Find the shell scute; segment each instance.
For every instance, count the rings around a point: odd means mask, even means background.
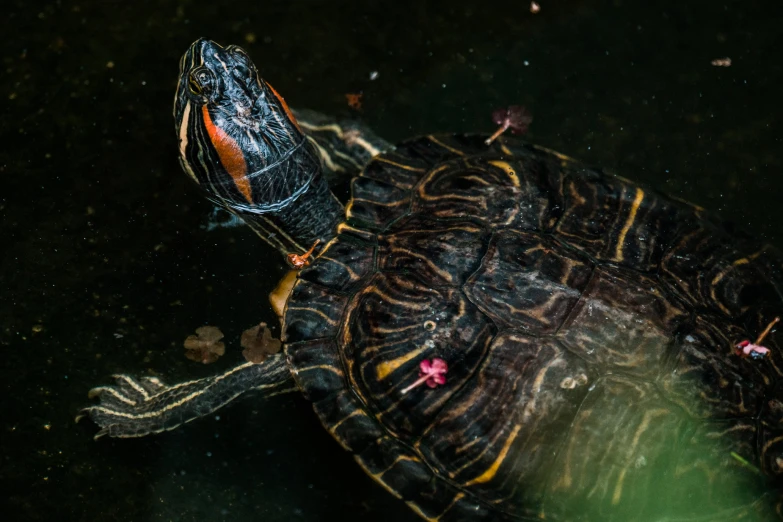
[[[379,249],[379,270],[415,273],[424,281],[428,281],[434,285],[461,285],[478,266],[487,241],[488,234],[484,228],[470,221],[434,221],[425,216],[415,215],[405,220],[404,226],[378,237]]]
[[[426,464],[411,450],[392,437],[384,436],[355,457],[357,461],[367,473],[387,487],[390,492],[399,498],[406,500],[418,497],[420,490],[426,487],[435,478]]]
[[[379,439],[356,457],[357,461],[364,470],[392,494],[403,500],[415,511],[427,520],[462,522],[466,520],[493,520],[498,521],[511,519],[499,515],[492,516],[489,509],[481,504],[477,499],[460,491],[452,486],[444,479],[436,475],[415,451],[399,443],[396,439],[387,436]]]
[[[669,347],[677,330],[690,316],[687,312],[661,292],[657,284],[653,279],[620,267],[602,266],[596,268],[589,283],[561,329],[558,336],[569,349],[594,364],[642,377],[653,379],[660,374],[668,357]]]
[[[317,340],[308,342],[287,345],[286,350],[287,357],[295,382],[307,399],[316,402],[326,399],[338,393],[346,388],[346,381],[337,346],[333,340]]]
[[[314,403],[313,408],[324,426],[343,448],[353,453],[360,453],[375,443],[379,439],[385,435],[375,419],[366,413],[360,401],[354,397],[352,390],[344,389],[336,395]]]
[[[323,338],[334,338],[337,334],[348,298],[329,288],[299,278],[294,286],[285,311],[285,326],[282,337],[286,344]]]
[[[595,377],[582,360],[568,353],[553,340],[542,340],[512,331],[498,334],[475,376],[436,418],[416,446],[428,461],[466,491],[490,502],[500,502],[504,509],[519,515],[535,516],[545,493],[543,477],[547,476],[552,458],[568,434],[570,424]]]
[[[558,185],[553,179],[559,171],[553,160],[543,161],[533,157],[507,158],[460,158],[439,164],[425,175],[415,189],[413,210],[438,218],[449,219],[467,216],[493,226],[513,226],[517,228],[536,230],[549,230],[559,216]]]
[[[338,236],[325,247],[318,257],[318,262],[302,270],[299,275],[300,278],[315,284],[341,291],[346,291],[354,287],[375,270],[375,246],[353,241],[344,236]]]
[[[572,245],[598,260],[613,262],[624,266],[652,272],[658,266],[666,246],[671,242],[681,223],[694,219],[694,214],[691,208],[642,188],[623,179],[601,173],[582,167],[576,167],[567,175],[564,184],[564,206],[563,213],[555,228],[556,234]]]
[[[751,246],[739,238],[728,235],[708,222],[702,221],[683,229],[677,236],[663,258],[661,265],[662,281],[695,307],[710,307],[732,318],[738,318],[751,307],[772,303],[780,307],[779,283],[782,279],[770,279],[781,271],[773,271],[771,265],[769,274],[761,272],[755,260],[761,256],[770,264],[775,263],[775,258],[780,259],[776,251],[768,246]]]
[[[572,250],[565,249],[553,239],[543,235],[513,230],[503,230],[494,234],[479,269],[470,277],[464,288],[467,296],[501,328],[517,328],[541,335],[555,333],[579,299],[592,274],[593,264],[588,258]]]
[[[417,159],[424,162],[429,166],[439,164],[457,158],[474,155],[481,154],[487,150],[479,137],[475,135],[428,135],[402,142],[398,145],[396,150],[398,154]]]
[[[355,388],[387,431],[409,441],[418,436],[439,409],[471,375],[483,356],[495,332],[492,323],[455,288],[426,286],[414,278],[403,274],[380,273],[353,299],[345,327],[348,331],[341,347],[350,365],[350,376]],[[428,393],[422,386],[403,396],[401,390],[417,379],[420,360],[438,357],[449,361],[450,368],[446,385],[438,387],[438,393]]]
[[[415,158],[397,151],[389,151],[375,158],[367,164],[361,176],[390,184],[402,189],[411,190],[421,177],[430,167],[431,164],[421,159]]]
[[[375,179],[360,176],[354,179],[351,186],[352,198],[346,209],[346,216],[349,223],[366,227],[372,230],[384,230],[392,223],[408,213],[410,209],[411,200],[409,191]]]

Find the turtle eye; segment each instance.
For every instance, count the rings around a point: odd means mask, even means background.
[[[202,91],[201,87],[191,74],[189,77],[188,86],[191,93],[195,95],[201,95]]]
[[[205,96],[211,93],[214,82],[214,76],[207,68],[197,68],[190,72],[188,79],[188,87],[191,93],[197,96]]]

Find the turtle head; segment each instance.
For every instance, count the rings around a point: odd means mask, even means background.
[[[180,61],[179,80],[174,103],[174,119],[179,142],[179,157],[183,170],[206,191],[210,199],[247,221],[261,237],[284,253],[304,251],[316,240],[328,241],[343,214],[342,207],[329,191],[321,174],[320,159],[301,130],[283,98],[259,76],[255,66],[245,51],[236,46],[223,47],[203,37],[193,43]]]

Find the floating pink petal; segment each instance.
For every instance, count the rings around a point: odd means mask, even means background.
[[[446,383],[446,379],[444,375],[440,374],[436,374],[431,376],[426,380],[426,384],[431,388],[435,388],[439,385],[442,385]]]
[[[401,391],[402,394],[406,394],[412,389],[426,383],[428,387],[433,388],[446,383],[445,375],[448,371],[448,364],[442,359],[436,357],[431,360],[424,359],[420,363],[419,379]]]
[[[508,106],[510,107],[495,110],[492,114],[492,119],[496,124],[500,126],[490,137],[485,140],[485,144],[489,145],[503,133],[508,129],[514,134],[521,134],[526,132],[529,126],[532,121],[532,117],[525,107],[521,106]]]
[[[752,343],[748,340],[744,340],[736,345],[736,353],[742,357],[761,358],[765,357],[769,353],[769,349],[763,346]]]
[[[530,123],[532,122],[532,117],[528,110],[523,106],[514,105],[509,107],[496,110],[492,113],[492,121],[498,125],[505,126],[514,134],[520,134],[527,131]]]

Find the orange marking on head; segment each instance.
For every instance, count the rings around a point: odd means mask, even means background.
[[[281,105],[285,112],[289,120],[296,126],[297,130],[301,131],[298,123],[296,119],[293,115],[284,99],[279,94],[273,87],[270,83],[266,83],[272,93]]]
[[[223,166],[232,178],[235,185],[249,203],[253,203],[251,189],[249,181],[246,176],[247,172],[247,165],[241,150],[235,140],[234,140],[220,128],[215,126],[211,119],[207,107],[203,105],[202,112],[206,129],[211,141],[217,152]]]

